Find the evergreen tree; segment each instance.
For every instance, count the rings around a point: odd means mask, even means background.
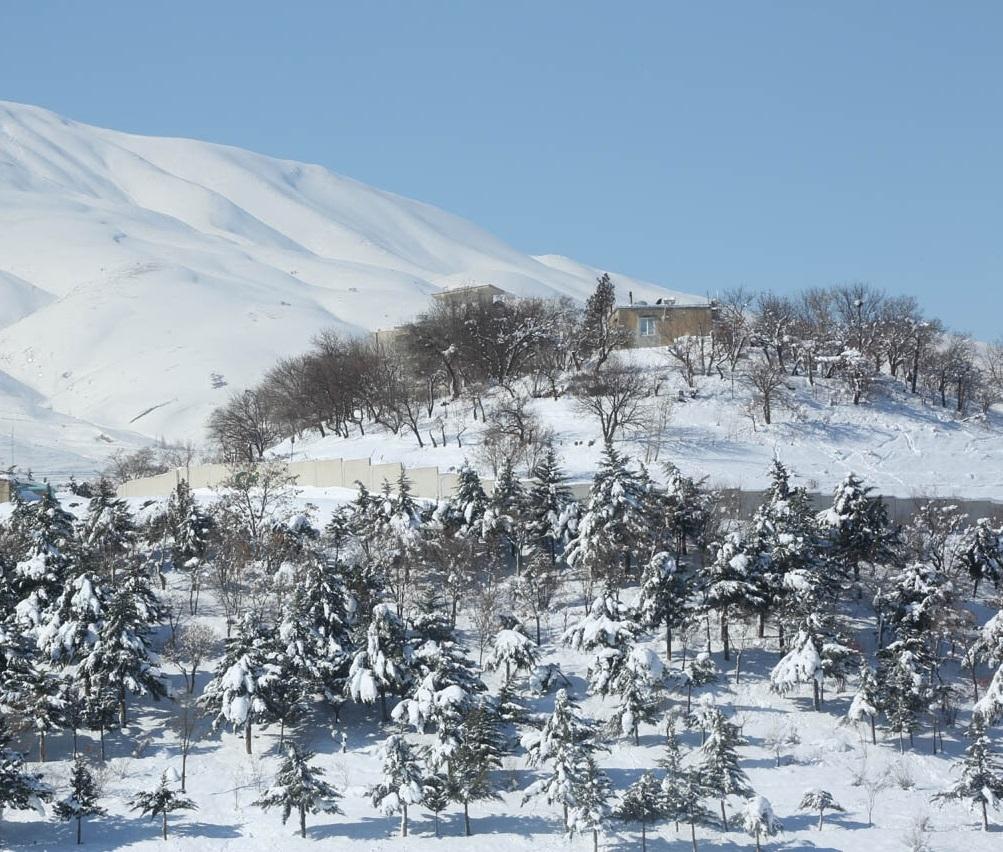
[[[547,775],[528,786],[523,798],[524,802],[533,797],[542,796],[550,804],[561,804],[564,815],[564,827],[568,830],[568,811],[575,803],[574,789],[576,774],[584,759],[596,749],[594,727],[578,718],[576,705],[565,690],[561,689],[555,695],[554,710],[539,732],[534,731],[523,737],[522,743],[527,752],[529,765],[533,767],[547,766]]]
[[[1000,798],[1003,794],[1003,769],[992,751],[992,743],[987,731],[986,720],[977,711],[973,716],[968,733],[969,741],[961,767],[961,777],[949,790],[936,795],[933,799],[962,801],[972,809],[981,811],[983,831],[989,831],[988,808],[998,809]]]
[[[713,818],[711,811],[704,805],[704,800],[710,795],[699,768],[682,767],[677,764],[674,770],[668,768],[661,783],[663,812],[665,817],[677,823],[686,822],[690,826],[692,849],[697,852],[696,825],[710,825]]]
[[[425,780],[418,756],[404,737],[400,735],[389,735],[380,752],[382,763],[383,781],[370,789],[369,795],[374,808],[389,816],[401,813],[401,836],[406,837],[408,833],[408,805],[421,803]]]
[[[822,830],[825,811],[843,812],[845,809],[834,800],[830,792],[825,790],[816,788],[805,792],[798,807],[802,810],[816,811],[819,815],[818,830]]]
[[[665,817],[665,810],[661,793],[661,787],[653,772],[647,771],[625,791],[615,812],[616,817],[626,822],[640,822],[641,828],[642,852],[646,851],[646,830],[649,823],[657,822]]]
[[[168,837],[168,814],[178,810],[192,810],[197,809],[197,805],[191,800],[170,789],[167,778],[167,773],[163,772],[158,787],[151,791],[140,792],[132,798],[129,804],[131,809],[139,811],[143,816],[150,815],[151,819],[161,816],[162,821],[162,836],[165,841]]]
[[[608,273],[603,273],[597,280],[595,291],[587,298],[582,319],[575,361],[592,360],[594,369],[599,370],[614,350],[623,347],[629,339],[629,330],[616,322],[616,305],[615,288]]]
[[[114,561],[133,546],[137,537],[136,527],[127,502],[117,496],[114,485],[106,477],[101,477],[95,486],[93,496],[89,502],[87,512],[81,524],[80,539],[82,544],[91,551],[99,555],[104,564],[111,567],[111,573],[114,577]]]
[[[626,653],[622,662],[617,666],[608,686],[608,692],[617,697],[617,708],[607,725],[613,736],[633,736],[635,745],[639,745],[639,724],[655,722],[661,697],[663,678],[663,666],[656,654],[647,648],[635,646]]]
[[[87,656],[98,640],[108,604],[108,596],[99,577],[88,569],[69,582],[47,612],[37,631],[37,645],[44,657],[53,663],[74,663]]]
[[[990,581],[998,589],[1003,572],[1003,531],[993,527],[989,519],[983,518],[977,520],[974,528],[971,532],[961,558],[970,578],[973,582],[973,596],[977,596],[980,583],[984,580]]]
[[[515,473],[511,459],[505,459],[499,469],[483,522],[483,535],[485,539],[499,539],[507,545],[514,560],[517,574],[521,572],[521,560],[523,547],[528,537],[526,510],[526,495],[522,485]]]
[[[351,629],[351,614],[354,603],[343,578],[343,566],[339,563],[328,563],[314,553],[306,559],[301,576],[302,592],[301,609],[293,608],[292,613],[306,624],[305,644],[302,651],[311,680],[337,710],[343,700],[344,686],[352,650]],[[283,634],[283,627],[279,626],[280,639]]]
[[[182,567],[190,565],[193,560],[202,560],[207,553],[212,527],[212,518],[198,504],[187,480],[181,479],[169,497],[167,509],[167,523],[172,539],[172,558],[175,566]]]
[[[812,684],[813,704],[816,711],[821,710],[821,688],[823,677],[823,663],[815,637],[810,629],[805,628],[800,630],[791,643],[790,649],[771,671],[770,680],[772,689],[781,694],[786,694],[801,684]]]
[[[872,744],[876,745],[876,735],[875,722],[880,709],[881,691],[875,672],[871,667],[865,664],[861,664],[858,686],[847,712],[847,720],[858,723],[865,720],[869,722],[872,740]]]
[[[742,813],[743,827],[746,832],[755,839],[756,852],[761,852],[761,837],[771,837],[783,831],[782,823],[775,816],[770,802],[765,797],[756,795],[748,799]]]
[[[926,705],[926,686],[928,682],[929,664],[928,653],[921,640],[914,638],[905,638],[892,643],[879,652],[878,682],[882,685],[881,706],[887,718],[890,730],[899,736],[900,751],[904,751],[904,735],[908,734],[911,743],[919,722],[919,717]]]
[[[242,619],[232,637],[227,640],[224,654],[215,671],[214,676],[205,686],[199,701],[214,718],[214,728],[224,724],[244,733],[246,754],[252,754],[252,725],[266,723],[273,717],[270,702],[270,692],[280,674],[270,652],[273,645],[273,633],[250,614]]]
[[[607,580],[618,586],[624,576],[630,573],[636,554],[643,551],[650,532],[650,520],[647,516],[644,493],[637,475],[628,468],[626,459],[615,450],[611,444],[606,444],[592,484],[584,512],[578,522],[576,531],[566,550],[566,558],[569,564],[584,571],[590,581]]]
[[[320,813],[342,813],[336,802],[342,794],[323,780],[323,771],[310,764],[316,754],[291,742],[286,745],[286,753],[278,772],[275,783],[253,804],[265,810],[275,807],[281,808],[283,825],[294,810],[298,813],[300,837],[306,838],[306,815]]]
[[[78,756],[73,763],[70,780],[70,795],[59,801],[54,808],[55,815],[62,821],[76,820],[76,841],[78,845],[82,843],[82,823],[84,818],[106,814],[105,809],[99,805],[100,791],[84,759]]]
[[[446,517],[447,531],[460,537],[481,537],[483,519],[488,506],[488,499],[476,470],[465,461],[459,469],[456,490],[450,499]]]
[[[598,852],[599,835],[606,832],[611,812],[609,801],[612,794],[612,786],[607,775],[599,766],[593,756],[589,754],[584,757],[573,777],[573,794],[574,804],[569,808],[568,825],[569,836],[591,832],[593,841],[593,852]]]
[[[982,716],[988,724],[995,724],[1003,715],[1003,665],[1001,665],[994,675],[983,697],[977,701],[973,708],[973,712]]]
[[[459,728],[459,744],[447,760],[447,785],[450,799],[463,805],[465,837],[471,835],[469,804],[475,801],[500,798],[491,777],[491,772],[501,767],[501,759],[505,749],[498,727],[498,718],[488,703],[482,700],[478,702],[470,709]]]
[[[691,595],[691,579],[689,573],[682,569],[670,554],[661,550],[652,557],[643,576],[638,611],[639,617],[646,628],[655,629],[664,624],[665,631],[666,660],[671,662],[673,630],[682,626],[689,612],[689,599]]]
[[[158,700],[167,693],[159,671],[151,661],[148,639],[151,629],[160,619],[162,610],[147,582],[137,568],[127,574],[123,583],[109,604],[95,644],[81,665],[81,671],[92,684],[105,684],[117,688],[120,725],[126,726],[126,694],[149,695]]]
[[[720,710],[712,708],[709,715],[709,728],[707,737],[699,751],[698,771],[708,792],[718,798],[720,802],[722,828],[727,832],[728,826],[725,804],[728,796],[733,795],[748,798],[753,794],[746,775],[739,765],[736,748],[744,742],[737,726],[728,720]]]
[[[365,647],[357,651],[352,662],[347,684],[348,693],[355,702],[370,704],[380,701],[383,722],[389,721],[386,699],[388,694],[403,694],[411,680],[411,667],[412,650],[406,639],[404,625],[391,606],[384,603],[375,605],[367,633]]]
[[[993,666],[997,666],[1003,663],[1003,610],[990,618],[980,630],[974,641],[963,657],[963,664],[969,667],[971,671],[976,700],[978,700],[978,690],[977,667],[980,662],[986,662]]]
[[[32,665],[21,682],[22,689],[16,707],[28,727],[38,735],[39,755],[40,762],[46,762],[46,737],[51,732],[60,730],[63,726],[66,701],[65,692],[67,684],[62,681],[47,665]]]
[[[892,546],[897,536],[890,523],[886,507],[880,497],[871,496],[873,488],[864,486],[862,480],[851,472],[836,486],[831,507],[817,515],[820,527],[828,543],[832,559],[845,575],[859,581],[861,564],[887,561],[893,557]]]
[[[523,670],[528,674],[537,666],[539,658],[539,650],[537,645],[523,633],[514,629],[503,629],[496,634],[491,651],[485,663],[485,668],[491,672],[504,667],[504,684],[510,683],[512,676]]]
[[[433,774],[426,777],[423,783],[421,805],[433,813],[434,829],[436,838],[440,838],[439,823],[439,816],[446,808],[450,801],[448,780],[441,775]]]
[[[46,785],[40,774],[29,772],[25,767],[24,756],[10,747],[11,737],[4,715],[0,713],[0,819],[5,809],[22,810],[33,809],[44,813],[42,802],[49,801],[52,795],[50,788]]]
[[[530,541],[545,551],[549,556],[552,564],[556,562],[557,555],[567,536],[567,508],[573,499],[571,492],[565,483],[565,477],[558,461],[556,452],[551,445],[531,472],[532,482],[526,498],[526,526]]]
[[[702,490],[703,480],[698,482],[691,478],[684,476],[676,466],[667,462],[664,466],[666,478],[666,485],[659,501],[659,519],[667,546],[671,548],[676,560],[687,554],[687,542],[691,540],[702,546],[704,531],[707,527],[710,511],[710,497]]]
[[[72,516],[64,510],[51,492],[46,490],[40,499],[29,504],[16,499],[14,513],[11,518],[11,539],[16,545],[15,564],[7,583],[7,593],[13,601],[19,620],[33,628],[43,622],[44,613],[61,592],[68,572],[75,558],[77,548]]]
[[[720,621],[720,634],[725,660],[730,659],[730,641],[729,624],[732,619],[758,613],[765,613],[770,603],[770,597],[765,588],[765,558],[755,550],[749,550],[736,534],[731,534],[720,543],[714,561],[704,569],[702,580],[704,597],[703,606],[704,610],[717,613]]]

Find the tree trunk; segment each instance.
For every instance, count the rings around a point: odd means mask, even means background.
[[[821,831],[823,826],[824,810],[820,809],[820,814],[818,826],[818,830]]]
[[[435,837],[438,838],[440,837],[439,828],[439,818],[438,820],[439,814],[437,810],[433,815],[434,827]]]
[[[82,842],[82,817],[78,816],[76,819],[77,824],[76,829],[76,842],[79,846]]]
[[[723,657],[725,661],[730,660],[730,641],[727,618],[722,613],[720,623],[720,638],[723,645]]]
[[[642,852],[646,852],[646,823],[642,820],[641,824],[642,846]]]
[[[168,837],[167,814],[166,809],[162,814],[162,836],[165,841]]]
[[[306,837],[306,809],[304,805],[300,805],[299,810],[300,832],[301,837],[305,839]]]
[[[43,730],[39,732],[39,759],[41,763],[46,762],[46,750],[45,731]]]
[[[598,831],[594,828],[592,832],[593,842],[593,852],[598,852]]]
[[[401,820],[401,837],[407,837],[408,833],[407,803],[402,803]]]
[[[123,682],[119,689],[119,719],[121,728],[125,728],[127,723],[125,686]]]
[[[246,754],[251,755],[252,753],[252,724],[249,719],[245,724],[245,748]]]
[[[755,836],[755,840],[756,852],[761,852],[760,837],[760,831],[757,825]]]
[[[724,831],[728,832],[728,823],[725,808],[725,801],[723,797],[720,801],[720,806],[722,826]]]
[[[465,836],[467,837],[471,836],[471,832],[469,814],[469,805],[467,801],[464,801],[464,824]]]
[[[696,836],[695,831],[695,822],[691,821],[690,823],[691,831],[691,836],[692,846],[693,852],[697,852],[698,849]]]
[[[180,789],[182,793],[186,793],[186,767],[188,752],[187,746],[182,752],[181,788]]]
[[[869,716],[870,726],[872,738],[872,745],[876,745],[876,730],[875,719],[873,715]]]
[[[103,725],[99,728],[100,738],[100,752],[101,762],[104,763],[106,759],[105,746],[105,733]]]
[[[989,828],[987,813],[987,806],[984,798],[980,801],[982,813],[983,830],[988,832]]]
[[[817,680],[813,680],[812,684],[813,688],[813,703],[815,711],[819,711],[821,708],[819,685]]]
[[[667,620],[665,634],[666,648],[666,657],[668,662],[671,663],[672,649],[672,637],[671,626]]]

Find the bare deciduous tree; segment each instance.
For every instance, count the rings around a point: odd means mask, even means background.
[[[611,442],[624,428],[640,425],[641,405],[647,394],[647,387],[643,377],[636,368],[627,365],[617,359],[611,358],[601,368],[576,378],[572,390],[579,410],[598,418],[604,441]]]

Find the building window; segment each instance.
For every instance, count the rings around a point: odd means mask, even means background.
[[[656,317],[640,317],[639,322],[639,335],[643,337],[655,336],[656,332]]]

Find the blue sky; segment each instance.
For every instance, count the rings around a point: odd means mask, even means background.
[[[861,279],[891,292],[911,292],[954,327],[992,338],[1003,330],[1003,4],[908,2],[611,3],[582,0],[559,2],[296,2],[48,2],[0,3],[0,98],[45,106],[81,121],[142,133],[198,137],[310,162],[465,215],[525,251],[558,253],[693,292],[712,293],[738,285],[787,291]]]

